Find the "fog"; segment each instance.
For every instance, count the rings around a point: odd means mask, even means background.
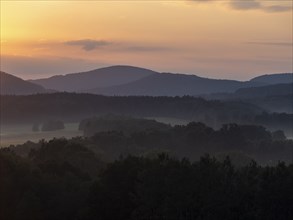
[[[63,137],[67,138],[71,138],[77,136],[81,136],[82,132],[78,130],[78,124],[80,123],[65,123],[65,129],[61,130],[53,131],[40,131],[36,132],[32,131],[32,124],[24,124],[2,125],[1,123],[0,136],[0,147],[7,147],[11,145],[23,144],[24,143],[28,141],[37,142],[42,139],[46,140],[50,140],[50,139]]]

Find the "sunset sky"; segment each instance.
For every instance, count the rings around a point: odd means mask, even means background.
[[[292,56],[292,34],[293,30],[292,0],[281,1],[253,0],[238,0],[214,1],[208,0],[150,1],[9,1],[1,0],[1,70],[18,76],[25,79],[51,76],[52,75],[83,71],[119,64],[143,67],[163,72],[178,72],[214,78],[224,78],[246,80],[259,74],[293,71]]]

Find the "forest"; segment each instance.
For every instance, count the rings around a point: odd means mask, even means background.
[[[86,118],[80,122],[79,129],[83,132],[83,136],[71,138],[67,140],[71,143],[77,143],[91,150],[104,161],[108,162],[112,162],[121,156],[134,155],[139,156],[144,155],[155,154],[159,152],[165,152],[176,157],[181,158],[187,157],[192,160],[197,160],[203,155],[207,153],[217,157],[223,157],[223,155],[230,155],[231,159],[236,161],[240,164],[246,164],[252,159],[257,161],[262,165],[274,165],[281,161],[288,163],[292,161],[293,145],[293,140],[287,138],[282,130],[269,131],[264,126],[252,125],[224,124],[220,129],[214,129],[200,122],[191,122],[186,125],[177,125],[173,126],[153,120],[129,117],[118,115],[106,115],[101,117]],[[9,147],[21,156],[27,156],[31,150],[35,150],[42,145],[42,141],[35,143],[28,141],[27,143]]]
[[[0,0],[0,220],[293,220],[293,43],[292,32],[293,0],[94,0]]]
[[[287,139],[282,131],[270,132],[261,126],[251,125],[225,124],[218,131],[200,122],[192,122],[186,125],[171,126],[151,120],[112,115],[102,117],[88,118],[80,122],[80,129],[86,133],[84,137],[65,138],[53,139],[49,141],[41,140],[37,143],[31,142],[0,149],[0,192],[1,198],[0,211],[1,219],[21,220],[26,219],[106,219],[208,219],[293,219],[293,190],[293,167],[292,163],[293,141]]]
[[[293,165],[280,162],[274,166],[261,166],[254,161],[250,161],[247,165],[235,167],[228,157],[220,161],[208,155],[202,156],[199,160],[192,162],[186,158],[178,159],[163,153],[151,156],[126,156],[109,163],[102,162],[93,151],[79,144],[64,140],[53,140],[49,142],[42,142],[40,147],[30,151],[27,157],[21,157],[16,154],[13,149],[6,148],[0,150],[0,187],[1,193],[0,215],[1,219],[19,220],[30,219],[56,220],[73,219],[119,219],[123,220],[136,219],[247,219],[263,219],[267,220],[284,219],[293,219],[293,188]]]
[[[114,114],[131,116],[136,117],[153,117],[151,118],[161,117],[181,119],[188,121],[199,121],[215,129],[219,128],[224,124],[229,123],[262,125],[272,130],[282,130],[287,134],[293,134],[292,126],[293,114],[271,112],[271,111],[246,102],[236,100],[232,101],[206,100],[202,98],[189,96],[177,97],[161,97],[139,96],[131,96],[127,97],[117,96],[110,97],[98,95],[70,93],[55,93],[51,94],[42,94],[22,96],[12,96],[14,95],[1,96],[1,124],[40,123],[50,120],[58,120],[78,122],[86,117],[95,116],[102,116],[106,114]]]
[[[293,219],[293,188],[293,140],[286,137],[292,127],[292,114],[267,112],[257,106],[237,101],[208,101],[201,98],[191,97],[111,97],[83,94],[56,93],[25,96],[6,96],[1,106],[2,123],[30,123],[33,129],[41,122],[63,128],[63,121],[79,120],[79,129],[83,135],[68,139],[58,138],[36,142],[30,141],[0,149],[0,219],[18,220],[31,219],[46,220],[57,219],[86,220],[97,219],[106,220],[123,219],[127,220],[136,219],[148,220],[153,219],[180,219],[184,220],[201,219]],[[191,123],[179,125],[172,125],[145,118],[166,117],[185,119]]]

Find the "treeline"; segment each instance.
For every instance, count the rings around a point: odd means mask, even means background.
[[[199,219],[245,219],[258,220],[293,219],[293,198],[293,166],[280,163],[273,167],[262,167],[251,161],[248,165],[235,168],[228,157],[221,162],[210,156],[205,156],[196,162],[191,162],[187,159],[176,159],[165,154],[149,157],[126,156],[106,165],[89,149],[81,145],[63,139],[46,142],[42,142],[25,157],[17,156],[12,149],[0,149],[0,218],[12,220],[37,219],[48,220],[81,219],[85,220],[98,219],[108,220],[117,219],[123,220],[140,219],[180,219],[184,220]]]
[[[258,106],[267,110],[271,112],[276,112],[280,113],[284,112],[286,113],[293,114],[293,108],[292,104],[293,96],[291,91],[291,94],[286,95],[282,95],[268,96],[261,98],[256,98],[248,100],[247,99],[244,101]]]
[[[24,157],[17,156],[11,148],[0,149],[0,219],[11,220],[30,220],[35,219],[39,220],[84,219],[78,217],[87,205],[86,204],[89,194],[90,187],[93,183],[93,180],[98,178],[99,174],[105,165],[93,152],[81,145],[68,142],[69,141],[60,139],[48,142],[41,142]]]
[[[257,124],[266,126],[272,129],[280,129],[289,134],[293,134],[292,121],[293,114],[267,113],[276,119],[273,121],[268,118],[262,117],[263,109],[251,104],[246,103],[242,101],[223,101],[207,100],[190,96],[178,97],[110,97],[86,94],[64,93],[55,93],[53,94],[43,94],[24,96],[1,96],[1,113],[0,115],[2,124],[9,123],[28,123],[32,124],[50,120],[75,121],[79,121],[87,117],[109,114],[127,115],[137,117],[150,117],[154,118],[158,117],[182,119],[188,121],[199,121],[208,125],[214,128],[218,128],[227,123],[250,124]],[[283,119],[276,122],[279,114]]]
[[[291,137],[293,137],[293,114],[279,113],[274,113],[268,114],[267,112],[263,112],[263,113],[256,116],[255,119],[255,123],[260,124],[266,127],[273,129],[281,129],[287,131],[288,134],[291,134]]]
[[[208,156],[204,157],[198,162],[190,163],[187,159],[179,160],[174,159],[162,154],[154,159],[131,157],[112,163],[101,175],[100,180],[96,182],[92,188],[89,200],[90,207],[88,215],[94,219],[171,219],[177,220],[208,219],[291,219],[293,215],[292,205],[293,193],[292,187],[293,181],[293,165],[287,166],[281,163],[274,167],[260,167],[254,162],[245,167],[235,170],[228,157],[224,162],[219,162]]]
[[[122,132],[127,135],[131,135],[131,134],[140,132],[157,130],[158,131],[165,131],[171,128],[171,126],[163,123],[158,122],[154,120],[145,119],[119,115],[113,115],[109,114],[104,116],[99,117],[95,117],[84,119],[80,122],[79,126],[79,130],[83,131],[84,135],[85,136],[89,137],[93,136],[97,133],[107,131],[115,131]]]
[[[127,115],[139,117],[166,117],[183,119],[206,122],[211,125],[216,124],[221,125],[222,122],[232,121],[234,122],[252,120],[256,113],[262,113],[262,109],[250,104],[239,102],[208,101],[203,99],[189,96],[179,97],[114,97],[110,97],[86,94],[62,93],[56,93],[52,94],[43,94],[24,96],[1,96],[1,111],[2,123],[11,123],[45,121],[56,118],[64,121],[69,120],[73,120],[77,121],[90,116],[110,114]]]
[[[80,124],[80,129],[84,131],[85,137],[76,137],[71,139],[70,142],[79,144],[84,146],[96,153],[103,161],[110,162],[118,159],[121,155],[125,156],[130,155],[150,155],[159,152],[166,152],[179,158],[187,157],[192,160],[197,160],[202,155],[207,153],[219,157],[229,154],[232,160],[236,162],[240,165],[246,164],[251,158],[262,164],[277,164],[278,161],[291,162],[293,158],[293,140],[287,140],[283,132],[279,130],[271,132],[261,126],[251,125],[225,124],[220,129],[216,130],[200,122],[192,122],[186,125],[181,125],[171,126],[151,120],[110,115],[105,117],[84,119]],[[24,144],[12,147],[17,154],[22,155],[27,155],[30,151],[41,144],[28,142]]]
[[[80,124],[80,129],[84,131],[84,135],[91,138],[86,139],[87,145],[96,152],[105,152],[104,154],[107,158],[116,159],[119,154],[127,155],[128,154],[142,154],[157,150],[162,150],[173,154],[180,157],[188,157],[193,160],[198,159],[200,155],[207,153],[214,155],[229,152],[233,152],[243,159],[248,155],[261,163],[275,163],[280,160],[288,162],[293,159],[293,140],[287,140],[283,131],[279,130],[271,132],[261,126],[251,125],[225,124],[220,129],[216,130],[199,122],[192,122],[186,125],[177,125],[173,127],[168,125],[151,120],[141,119],[119,116],[108,115],[103,117],[84,119]],[[116,154],[116,157],[111,157]]]

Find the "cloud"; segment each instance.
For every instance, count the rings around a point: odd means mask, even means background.
[[[264,45],[271,46],[280,46],[291,47],[293,46],[293,42],[245,42],[248,44]]]
[[[288,5],[284,5],[280,4],[280,1],[269,1],[265,2],[260,0],[230,0],[229,3],[230,7],[237,10],[261,10],[267,12],[281,12],[290,11],[292,10],[292,6]],[[266,4],[264,3],[268,3],[271,5]]]
[[[127,47],[121,49],[129,52],[154,52],[167,51],[172,50],[172,48],[164,47],[148,46],[131,46]]]
[[[293,4],[289,5],[288,2],[272,0],[268,1],[260,0],[229,0],[224,3],[227,5],[231,8],[235,10],[241,10],[245,11],[252,10],[261,10],[267,12],[282,12],[291,11],[293,10],[292,5]],[[220,2],[220,0],[186,0],[188,1],[192,1],[198,3],[209,3]]]
[[[246,1],[240,0],[232,0],[229,2],[230,6],[234,9],[241,10],[246,10],[257,9],[261,8],[261,6],[260,2],[259,2],[255,0],[244,0]]]
[[[274,5],[270,6],[268,6],[264,8],[266,11],[271,12],[281,12],[288,11],[292,11],[292,6],[275,5]]]
[[[192,1],[200,3],[212,2],[216,0],[190,0]]]
[[[104,46],[111,45],[112,43],[108,41],[101,40],[83,39],[81,40],[77,40],[69,41],[65,42],[66,45],[79,46],[81,46],[83,50],[87,51],[91,51]]]
[[[101,40],[83,39],[81,40],[70,40],[63,43],[66,45],[77,46],[81,46],[82,49],[86,51],[91,51],[103,47],[107,46],[107,51],[110,52],[116,51],[121,52],[150,52],[160,52],[173,50],[175,48],[163,47],[165,46],[147,45],[146,43],[142,44],[135,44],[128,42],[113,42]]]

